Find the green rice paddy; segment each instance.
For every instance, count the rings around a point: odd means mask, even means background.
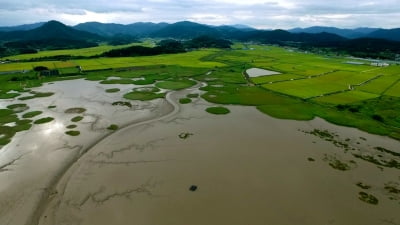
[[[243,45],[237,42],[231,50],[203,49],[185,53],[140,57],[82,59],[69,61],[16,62],[0,64],[0,72],[4,73],[0,78],[0,98],[16,98],[22,93],[30,88],[39,86],[44,82],[82,78],[101,82],[103,84],[151,85],[171,91],[189,88],[199,82],[203,83],[201,97],[210,102],[218,104],[230,104],[254,106],[262,112],[274,117],[285,119],[308,120],[319,117],[336,124],[355,127],[373,133],[400,139],[400,66],[393,64],[387,67],[372,67],[369,61],[360,59],[363,65],[348,64],[349,59],[342,57],[321,55],[301,52],[294,49],[261,45]],[[38,65],[57,69],[72,70],[81,67],[84,72],[72,77],[57,76],[53,77],[39,77],[29,70]],[[66,54],[77,56],[92,56],[111,47],[102,46],[83,50],[69,50],[41,52],[42,56]],[[164,98],[166,94],[143,89],[134,89],[123,97],[130,100],[151,100],[157,98]],[[249,78],[244,77],[244,71],[250,68],[259,68],[278,72],[282,74]],[[13,113],[0,118],[6,120],[15,120]],[[28,59],[34,55],[23,55],[13,57],[17,59]],[[24,73],[7,73],[7,71],[24,71]],[[119,79],[108,79],[108,77],[119,77]],[[188,98],[195,98],[199,95],[188,96]],[[108,92],[118,91],[110,88]]]

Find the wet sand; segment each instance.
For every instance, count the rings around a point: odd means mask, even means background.
[[[0,102],[2,107],[16,103],[27,103],[30,107],[29,111],[40,110],[44,113],[32,119],[36,119],[49,116],[55,118],[53,122],[35,125],[28,131],[18,133],[9,144],[3,147],[0,152],[0,224],[35,224],[33,220],[42,201],[52,194],[51,186],[70,166],[74,162],[99,140],[113,133],[106,129],[110,124],[116,124],[122,127],[130,124],[157,118],[172,111],[173,107],[167,102],[161,99],[148,102],[132,101],[132,108],[124,106],[112,106],[113,101],[121,101],[123,93],[131,90],[135,85],[102,85],[97,82],[93,82],[81,80],[72,80],[47,84],[33,90],[41,92],[56,92],[53,96],[45,98],[38,98],[25,101],[13,100],[5,100]],[[66,127],[75,123],[78,127],[73,130],[78,130],[82,133],[76,137],[65,135]],[[82,114],[66,114],[64,110],[75,107],[83,107],[87,111]],[[106,88],[121,88],[121,93],[105,93]],[[70,119],[78,115],[83,116],[82,121],[74,123]],[[57,107],[49,109],[48,105]]]
[[[1,189],[0,196],[9,196],[8,201],[12,207],[7,209],[7,203],[1,197],[0,212],[0,224],[37,224],[36,221],[27,221],[29,214],[19,211],[21,205],[28,202],[30,207],[38,210],[29,215],[38,216],[40,225],[119,224],[167,225],[226,224],[302,224],[306,225],[335,224],[400,224],[399,201],[389,200],[383,189],[383,184],[389,182],[399,182],[398,170],[389,168],[380,169],[375,165],[352,157],[331,143],[303,132],[317,128],[337,133],[343,139],[351,139],[350,144],[362,149],[380,146],[390,149],[397,149],[400,142],[384,137],[368,134],[357,129],[337,126],[318,119],[306,122],[274,119],[261,113],[252,107],[236,106],[227,106],[232,112],[224,116],[208,114],[204,109],[214,105],[198,99],[188,105],[178,105],[175,101],[190,92],[199,92],[195,89],[167,94],[167,99],[174,107],[174,111],[164,102],[152,106],[165,111],[149,118],[138,117],[138,122],[119,130],[104,138],[104,133],[92,138],[93,147],[82,140],[82,148],[88,151],[84,154],[67,154],[73,148],[55,151],[54,146],[42,144],[42,152],[35,152],[39,161],[18,163],[15,167],[21,171],[18,176],[25,172],[26,176],[19,179],[27,184],[42,176],[53,180],[41,183],[45,193],[50,193],[44,201],[29,201],[24,197],[40,187],[26,188],[8,179],[0,172],[1,183],[9,187]],[[378,205],[367,204],[358,199],[358,193],[363,190],[355,185],[359,182],[369,184],[379,201]],[[324,160],[328,155],[343,160],[354,160],[356,164],[350,171],[335,170]],[[36,168],[41,165],[49,174],[31,171],[23,164]],[[14,145],[9,147],[7,151],[21,151]],[[190,134],[185,139],[178,136],[185,133]],[[194,191],[189,191],[192,185],[198,188]],[[52,164],[60,164],[66,166],[59,168]],[[59,172],[48,172],[57,167]],[[50,152],[61,152],[53,156]],[[19,199],[17,193],[24,193]]]
[[[49,203],[40,220],[40,224],[166,224],[170,225],[193,224],[385,224],[385,221],[399,221],[397,202],[387,200],[383,195],[378,196],[382,203],[376,206],[364,203],[358,199],[359,188],[355,184],[361,181],[378,186],[389,179],[397,179],[398,171],[387,169],[384,173],[374,166],[363,161],[357,161],[357,167],[349,171],[338,171],[331,168],[323,159],[325,153],[345,157],[340,149],[331,144],[302,133],[299,129],[308,130],[318,128],[334,130],[353,139],[364,137],[372,144],[392,148],[398,145],[398,141],[367,134],[354,129],[335,126],[318,119],[310,122],[303,122],[279,120],[265,116],[251,107],[229,106],[232,113],[225,116],[208,115],[204,110],[209,104],[200,100],[190,105],[183,105],[178,114],[162,120],[123,129],[111,138],[107,138],[96,145],[70,169],[57,186],[57,194]],[[178,138],[181,133],[194,134],[185,139]],[[193,185],[198,186],[196,192],[188,189]],[[308,162],[307,157],[314,157],[316,162]],[[175,100],[184,94],[174,94]]]

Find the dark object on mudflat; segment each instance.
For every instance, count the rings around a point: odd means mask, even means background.
[[[195,185],[191,185],[189,189],[189,190],[193,192],[197,190],[199,188]]]

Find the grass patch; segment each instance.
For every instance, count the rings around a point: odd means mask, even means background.
[[[28,112],[22,115],[22,118],[31,118],[36,116],[42,114],[42,111],[30,111],[32,112]]]
[[[191,135],[192,137],[193,133],[184,132],[182,133],[181,133],[177,136],[181,139],[188,139]]]
[[[180,100],[179,98],[179,103],[182,104],[187,104],[192,102],[193,101],[189,98],[181,98]]]
[[[52,105],[47,107],[50,109],[53,109],[57,107],[58,106]]]
[[[7,93],[0,91],[0,99],[9,99],[14,98],[20,96],[20,94],[18,93]]]
[[[67,131],[64,133],[70,136],[79,136],[80,135],[80,131],[72,130],[68,131]]]
[[[69,129],[73,129],[77,127],[77,125],[73,124],[69,125],[65,128]]]
[[[0,125],[6,124],[11,122],[15,122],[19,120],[17,116],[13,110],[7,109],[0,109]]]
[[[34,120],[34,124],[42,124],[50,122],[54,120],[54,118],[50,117],[47,117],[39,119],[35,121]]]
[[[159,98],[163,98],[165,97],[165,93],[157,93],[149,92],[133,91],[135,92],[131,92],[124,95],[123,97],[130,100],[137,100],[146,101],[155,99]]]
[[[151,92],[155,93],[161,91],[159,88],[155,87],[140,87],[138,88],[134,88],[133,91],[144,92]]]
[[[109,130],[114,131],[118,129],[119,127],[119,126],[115,124],[112,124],[108,127],[106,128]]]
[[[70,108],[66,110],[65,109],[65,113],[70,114],[79,114],[84,112],[87,110],[84,108],[77,107],[75,108]]]
[[[125,106],[131,108],[132,108],[132,104],[130,102],[120,101],[116,101],[118,102],[113,102],[112,105],[115,106]]]
[[[106,80],[99,82],[102,84],[133,84],[133,81],[130,79],[112,79],[110,80]]]
[[[74,117],[70,120],[73,122],[77,122],[81,121],[84,117],[80,116],[75,116],[77,117]]]
[[[118,88],[113,88],[109,89],[104,90],[108,93],[115,93],[120,91],[120,89]]]
[[[157,81],[154,79],[145,79],[143,80],[136,80],[132,82],[133,84],[138,85],[146,85],[153,84]]]
[[[226,114],[230,113],[230,110],[224,107],[210,107],[206,109],[207,112],[213,114],[221,115],[222,114]]]
[[[359,192],[359,199],[364,202],[374,205],[377,205],[379,202],[379,200],[374,196],[365,192]]]
[[[360,91],[346,91],[348,92],[344,92],[327,96],[315,98],[314,101],[320,102],[324,102],[334,104],[347,104],[361,101],[365,100],[379,97],[379,95]]]
[[[25,104],[11,104],[13,105],[8,105],[7,108],[12,110],[16,113],[19,113],[25,111],[29,109],[29,108],[30,107]]]
[[[5,145],[9,143],[14,135],[16,134],[16,131],[13,129],[7,126],[0,126],[0,145]]]
[[[193,94],[187,94],[186,97],[189,98],[198,98],[199,96],[199,94],[195,93],[191,93]]]
[[[20,100],[27,100],[31,99],[38,98],[48,97],[54,95],[54,93],[50,92],[29,92],[34,95],[28,96],[17,98]]]
[[[177,80],[175,81],[164,81],[157,83],[156,84],[157,87],[165,89],[174,90],[179,90],[183,89],[188,88],[196,84],[196,82],[191,80]]]

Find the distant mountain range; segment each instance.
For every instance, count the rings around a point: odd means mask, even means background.
[[[351,39],[360,38],[377,38],[398,41],[400,41],[400,28],[391,29],[369,28],[342,29],[334,27],[312,26],[314,27],[302,28],[296,28],[288,30],[289,32],[294,33],[320,33],[324,32],[329,33],[336,34],[343,37]]]
[[[238,38],[247,36],[251,33],[260,33],[275,32],[278,30],[258,30],[249,26],[238,24],[234,25],[212,26],[186,21],[179,22],[171,24],[164,23],[139,22],[126,25],[121,24],[109,23],[90,22],[82,23],[72,27],[66,26],[56,21],[43,22],[16,26],[0,27],[0,40],[11,39],[18,37],[22,31],[32,31],[25,34],[23,39],[41,39],[44,34],[47,38],[51,38],[57,36],[65,38],[82,39],[102,39],[99,37],[112,37],[116,35],[127,35],[137,37],[152,37],[191,38],[203,35],[215,36],[229,38]],[[293,28],[286,31],[293,34],[299,34],[303,33],[310,34],[331,33],[348,39],[365,38],[376,38],[389,40],[400,41],[400,28],[391,29],[367,28],[343,29],[334,27],[315,26],[306,28]],[[77,33],[76,30],[83,31],[98,35],[94,36],[86,33]],[[279,34],[289,35],[282,32],[284,30],[279,30]],[[54,29],[57,25],[58,29]],[[46,30],[49,32],[42,32]]]
[[[0,31],[6,32],[13,31],[29,30],[37,28],[45,24],[45,22],[38,22],[40,23],[28,24],[20,25],[16,26],[0,27]]]
[[[88,22],[86,23],[82,23],[72,27],[78,30],[85,31],[97,34],[103,36],[110,37],[116,35],[129,35],[139,37],[145,37],[169,25],[166,23],[162,23],[140,22],[126,25],[110,23]]]
[[[78,30],[71,27],[65,25],[57,21],[49,21],[36,28],[31,29],[8,31],[10,32],[0,32],[0,40],[11,40],[9,41],[18,40],[18,41],[25,40],[23,41],[30,40],[56,39],[77,40],[100,40],[105,39],[99,35],[85,31]]]
[[[48,49],[71,48],[94,46],[101,42],[106,42],[118,44],[130,43],[137,38],[149,37],[154,38],[192,39],[201,36],[209,36],[215,38],[242,41],[253,41],[268,44],[276,44],[307,48],[320,47],[341,50],[346,49],[350,49],[352,45],[357,45],[357,51],[366,52],[366,51],[379,52],[390,52],[391,56],[398,54],[400,42],[400,29],[359,28],[355,29],[341,29],[333,27],[320,27],[298,28],[287,30],[259,30],[243,25],[235,25],[213,26],[186,21],[179,22],[171,24],[165,23],[136,23],[125,25],[120,24],[92,22],[84,23],[71,27],[56,21],[50,21],[45,23],[40,23],[10,27],[0,27],[0,55],[6,55],[24,52],[35,51],[38,49]],[[369,47],[373,44],[373,48]]]

